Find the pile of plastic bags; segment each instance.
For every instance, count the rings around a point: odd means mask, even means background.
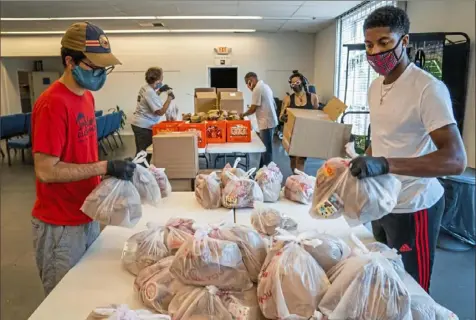
[[[268,236],[272,236],[276,234],[278,228],[283,229],[289,231],[293,231],[297,229],[297,224],[295,221],[279,211],[263,204],[264,203],[258,202],[254,202],[254,209],[251,215],[251,224],[255,230],[264,235]]]
[[[128,306],[124,304],[120,305],[113,304],[106,307],[100,307],[93,310],[86,320],[171,320],[171,317],[167,315],[155,314],[148,310],[131,310]]]
[[[308,204],[312,202],[312,198],[314,191],[314,187],[316,178],[308,175],[301,171],[295,169],[295,175],[289,176],[286,180],[284,190],[284,194],[286,198],[292,201],[304,204]]]
[[[318,171],[315,183],[314,194],[310,214],[317,219],[338,218],[343,214],[349,225],[354,226],[376,220],[384,216],[392,211],[396,205],[401,188],[401,182],[394,176],[389,174],[360,180],[352,176],[349,166],[350,160],[339,158],[332,158],[327,161]]]
[[[282,183],[283,179],[283,175],[277,165],[273,161],[267,166],[265,166],[258,170],[255,177],[255,181],[257,182],[263,193],[263,198],[264,202],[275,202],[279,200],[280,196]]]

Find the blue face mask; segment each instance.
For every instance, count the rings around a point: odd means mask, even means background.
[[[79,66],[75,66],[72,71],[72,74],[76,82],[82,87],[88,90],[93,91],[97,91],[101,89],[105,83],[107,75],[105,70],[85,70]]]
[[[161,82],[159,83],[157,83],[155,87],[155,91],[156,90],[160,89],[163,85]]]

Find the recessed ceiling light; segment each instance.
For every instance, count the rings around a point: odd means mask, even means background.
[[[160,19],[165,20],[258,20],[264,18],[260,16],[111,16],[109,17],[54,17],[38,18],[34,17],[24,18],[0,18],[0,21],[82,21],[105,20],[156,20]]]
[[[250,33],[257,31],[254,29],[168,29],[141,29],[123,30],[117,29],[115,30],[103,30],[107,34],[136,34],[159,33]],[[1,31],[0,35],[49,35],[64,34],[64,31]]]

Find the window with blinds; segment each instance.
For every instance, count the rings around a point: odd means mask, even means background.
[[[347,111],[368,111],[367,95],[367,91],[372,81],[378,76],[369,65],[366,58],[365,50],[352,50],[348,51],[346,44],[363,44],[364,40],[363,25],[365,20],[371,12],[380,7],[390,5],[396,5],[397,1],[387,0],[385,1],[369,1],[356,8],[338,19],[337,46],[338,59],[336,59],[336,66],[337,74],[335,87],[335,91],[338,97],[346,103],[349,107]],[[368,114],[351,114],[345,116],[344,123],[353,124],[353,135],[359,136],[366,135],[370,120]]]

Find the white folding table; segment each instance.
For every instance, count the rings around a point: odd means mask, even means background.
[[[84,320],[94,308],[108,305],[113,303],[126,304],[135,309],[144,309],[133,288],[134,276],[126,271],[121,264],[121,256],[125,241],[134,234],[144,229],[147,222],[151,221],[160,224],[165,224],[169,218],[176,217],[191,218],[200,224],[227,222],[233,222],[234,218],[233,211],[223,208],[216,210],[206,210],[200,206],[191,192],[174,192],[168,198],[164,198],[163,202],[159,208],[143,206],[143,216],[135,228],[131,229],[110,226],[106,227],[74,268],[70,270],[56,287],[28,319],[35,320],[51,320],[55,319]]]

